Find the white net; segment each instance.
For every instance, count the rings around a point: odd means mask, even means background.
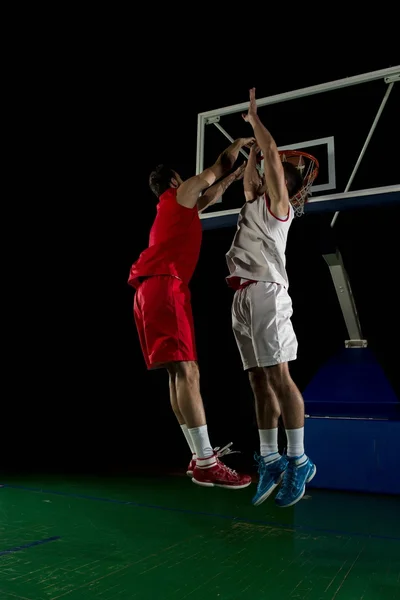
[[[282,162],[288,161],[295,165],[302,177],[303,181],[303,186],[290,200],[296,217],[304,215],[304,206],[311,194],[311,188],[314,181],[318,174],[319,166],[318,161],[311,155],[299,151],[293,152],[285,151],[281,153]]]

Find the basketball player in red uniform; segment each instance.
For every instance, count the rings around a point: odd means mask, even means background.
[[[288,290],[285,253],[288,232],[295,214],[289,200],[303,187],[303,181],[295,166],[287,162],[282,163],[275,141],[258,117],[255,93],[254,88],[250,92],[250,108],[244,118],[252,127],[256,141],[264,156],[264,182],[260,180],[256,168],[256,148],[252,147],[244,176],[244,187],[246,202],[240,212],[237,230],[231,247],[226,256],[230,273],[226,281],[236,290],[232,307],[232,320],[233,330],[244,368],[248,372],[255,399],[260,441],[259,472],[260,476],[257,492],[253,499],[253,505],[260,505],[282,481],[282,485],[275,499],[276,504],[282,507],[291,506],[303,497],[306,484],[315,476],[316,468],[304,452],[304,404],[302,396],[290,375],[288,363],[296,359],[297,341],[291,321],[292,305]],[[282,414],[288,442],[287,455],[281,456],[278,451],[278,418]]]
[[[157,214],[150,232],[149,247],[143,251],[131,268],[128,283],[136,289],[134,300],[134,316],[144,357],[149,370],[162,367],[168,369],[171,405],[192,452],[192,458],[187,473],[194,483],[208,487],[218,486],[233,489],[246,488],[251,482],[251,476],[236,473],[218,459],[224,454],[229,453],[229,449],[218,452],[210,443],[200,389],[190,293],[188,285],[198,261],[202,236],[202,227],[198,213],[219,199],[226,188],[234,181],[243,177],[244,164],[228,176],[237,159],[239,151],[242,147],[253,143],[253,138],[241,138],[232,143],[218,158],[215,164],[198,175],[183,181],[175,171],[163,165],[158,166],[150,175],[150,188],[158,198]]]

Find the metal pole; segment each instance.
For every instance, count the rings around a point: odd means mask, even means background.
[[[212,122],[231,143],[235,141],[218,122]],[[240,152],[246,159],[246,161],[249,157],[249,156],[241,147]],[[258,163],[256,167],[260,175],[261,174],[263,173],[262,169]]]
[[[348,192],[367,148],[377,125],[392,89],[395,82],[389,84],[383,99],[374,120],[368,135],[366,139],[364,144],[349,180],[344,191],[344,193]],[[337,211],[334,216],[330,225],[332,229],[339,215],[339,211]]]
[[[381,79],[395,75],[400,72],[400,65],[392,67],[329,82],[293,91],[262,98],[257,100],[257,106],[260,107],[281,102],[329,91]],[[240,112],[247,111],[249,106],[249,101],[242,103],[208,111],[200,114],[205,117],[221,116]]]
[[[367,347],[367,342],[363,338],[359,319],[354,298],[352,292],[349,278],[345,270],[342,258],[338,249],[335,254],[328,254],[323,256],[329,267],[331,275],[345,322],[349,337],[349,340],[346,340],[346,347]]]
[[[198,117],[197,134],[197,142],[196,165],[196,174],[200,174],[204,169],[204,139],[205,119],[199,113]]]
[[[224,136],[232,143],[234,142],[234,140],[219,123],[215,122],[213,124],[215,125],[217,129],[219,129]],[[247,160],[249,157],[249,156],[241,147],[240,152]]]

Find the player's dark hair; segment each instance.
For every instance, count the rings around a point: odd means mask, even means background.
[[[299,171],[296,166],[289,162],[283,162],[283,166],[287,183],[288,192],[289,194],[289,198],[291,198],[302,188],[303,184],[303,179]]]
[[[166,191],[171,187],[171,179],[176,177],[175,172],[170,168],[162,164],[156,167],[156,169],[151,172],[149,179],[149,184],[150,188],[155,195],[159,197]]]

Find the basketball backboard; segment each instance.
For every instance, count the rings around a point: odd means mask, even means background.
[[[319,173],[311,190],[312,195],[306,207],[306,212],[339,211],[367,204],[378,204],[400,202],[400,178],[396,154],[390,151],[399,138],[398,111],[400,104],[400,66],[385,69],[290,92],[257,99],[259,117],[271,132],[281,150],[303,150],[317,157],[320,167]],[[248,110],[247,102],[198,114],[198,131],[196,172],[213,163],[216,157],[234,138],[251,135],[251,127],[241,119],[241,113]],[[235,225],[239,211],[244,202],[242,184],[236,184],[228,189],[222,201],[211,207],[201,215],[205,229]]]

